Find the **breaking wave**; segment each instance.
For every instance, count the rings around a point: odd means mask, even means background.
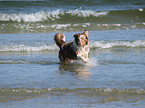
[[[23,12],[17,13],[0,13],[0,21],[3,22],[7,22],[28,23],[35,23],[39,22],[40,23],[46,23],[47,21],[47,24],[53,23],[54,24],[58,23],[62,24],[78,22],[81,23],[96,23],[101,24],[120,23],[130,23],[143,22],[145,21],[144,18],[145,14],[144,12],[144,8],[140,8],[142,9],[125,10],[101,11],[90,10],[86,10],[78,9],[65,11],[57,9],[52,11],[41,11],[30,13],[21,13]]]
[[[8,21],[6,22],[10,21],[19,22],[38,22],[53,21],[57,19],[63,19],[63,17],[71,16],[82,17],[88,17],[92,16],[96,17],[103,16],[108,14],[108,12],[98,12],[91,10],[78,10],[78,9],[70,11],[62,11],[62,13],[59,9],[51,12],[40,11],[40,12],[25,14],[27,13],[0,13],[0,21],[4,22]]]
[[[144,29],[145,27],[145,21],[144,19],[145,15],[144,8],[139,8],[141,9],[123,10],[115,10],[105,11],[87,10],[79,9],[63,11],[58,9],[51,11],[38,11],[30,13],[21,13],[23,12],[17,13],[19,12],[11,13],[5,13],[7,12],[0,13],[0,23],[1,21],[0,28],[0,33],[31,33],[46,32],[65,31],[81,31],[85,29],[89,30],[113,30],[132,29]]]
[[[14,101],[26,99],[29,99],[37,97],[46,95],[49,96],[49,95],[53,96],[57,96],[59,94],[63,93],[63,95],[71,93],[76,94],[75,96],[79,96],[78,97],[83,95],[84,96],[91,97],[92,95],[94,99],[96,97],[98,98],[99,96],[99,101],[97,102],[103,102],[102,97],[103,99],[107,98],[107,96],[111,97],[111,99],[117,99],[114,97],[118,97],[117,100],[119,99],[121,100],[126,97],[136,99],[138,100],[139,99],[138,96],[144,98],[145,94],[145,89],[125,89],[107,88],[77,88],[73,89],[63,88],[31,88],[1,88],[0,91],[1,96],[0,98],[0,102]],[[89,96],[88,94],[89,92]],[[101,96],[102,98],[100,98]]]
[[[41,45],[37,46],[39,45],[34,46],[20,45],[11,45],[9,46],[0,46],[0,51],[3,52],[11,51],[14,52],[32,52],[43,51],[47,51],[56,50],[59,48],[55,45]]]
[[[3,46],[5,45],[0,46],[0,52],[33,52],[48,51],[53,51],[58,50],[58,47],[54,44],[49,44],[51,45],[47,44],[49,45],[35,45],[31,46],[25,45],[9,45]],[[131,48],[138,47],[143,47],[144,49],[145,45],[145,40],[136,40],[134,41],[90,41],[90,46],[91,50],[93,48],[97,48],[104,49],[116,47],[133,47]]]
[[[138,47],[145,47],[145,40],[136,40],[134,41],[93,41],[90,43],[90,47],[93,48],[102,48],[103,49],[117,47],[133,47],[131,48]]]

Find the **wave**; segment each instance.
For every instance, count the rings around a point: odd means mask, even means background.
[[[68,32],[73,31],[84,31],[82,30],[86,29],[90,31],[94,31],[109,30],[121,30],[138,29],[145,29],[145,22],[139,22],[141,23],[125,24],[103,24],[87,23],[77,23],[71,24],[73,23],[61,24],[33,24],[25,23],[19,24],[21,23],[16,24],[12,23],[4,24],[0,25],[0,33],[41,33],[56,32],[60,32],[64,31]]]
[[[49,45],[35,45],[31,46],[25,45],[4,45],[0,46],[0,52],[34,52],[49,51],[57,51],[58,49],[58,48],[55,44],[51,44]],[[145,46],[145,40],[136,40],[134,41],[90,41],[90,48],[92,49],[96,48],[105,49],[117,47],[129,47],[134,48],[139,47],[144,48]]]
[[[81,90],[88,91],[94,91],[97,93],[95,94],[100,93],[107,93],[109,94],[114,92],[115,93],[122,93],[129,94],[127,93],[132,94],[141,94],[145,95],[145,89],[127,89],[129,88],[124,89],[110,88],[76,88],[72,89],[64,88],[0,88],[0,92],[6,93],[7,92],[11,92],[16,93],[20,92],[25,93],[35,93],[33,94],[37,93],[36,94],[52,91],[56,92],[59,91],[63,92],[67,91],[71,91],[69,92],[74,91],[83,91]]]
[[[8,51],[17,52],[30,52],[45,51],[58,50],[58,47],[55,45],[38,45],[34,46],[20,45],[12,45],[8,46],[0,46],[0,52],[10,52]]]
[[[1,21],[0,28],[0,33],[35,33],[63,31],[81,31],[85,29],[90,30],[88,31],[95,30],[110,30],[139,29],[145,29],[145,8],[139,8],[141,9],[125,10],[121,10],[103,11],[87,10],[79,9],[63,11],[58,9],[53,11],[41,11],[29,13],[4,13],[0,13],[0,23]]]
[[[145,40],[136,40],[134,41],[93,41],[90,43],[90,47],[93,48],[102,48],[103,49],[117,47],[133,47],[131,48],[138,47],[145,47]]]
[[[0,13],[0,21],[3,22],[18,22],[18,23],[22,22],[27,23],[25,22],[33,23],[40,22],[47,23],[45,22],[52,23],[71,23],[76,22],[85,23],[89,22],[90,23],[115,23],[119,22],[124,23],[140,22],[144,22],[145,21],[144,19],[145,15],[144,11],[145,9],[143,8],[139,9],[127,10],[120,10],[106,11],[102,11],[86,10],[78,9],[66,11],[59,10],[59,9],[52,11],[41,11],[33,13]]]
[[[75,94],[77,94],[73,96],[76,96],[81,97],[82,95],[90,98],[93,96],[93,98],[97,97],[98,102],[102,102],[104,99],[107,100],[110,96],[113,102],[114,98],[115,100],[117,96],[117,102],[119,98],[121,100],[128,98],[133,98],[135,101],[135,99],[139,100],[138,95],[141,99],[145,97],[145,89],[126,89],[108,88],[77,88],[73,89],[63,88],[0,88],[0,93],[1,95],[0,100],[1,100],[0,102],[14,101],[26,99],[30,99],[36,97],[34,98],[41,96],[41,99],[43,95],[47,96],[51,95],[51,97],[54,96],[60,95],[64,94],[63,95],[71,93]],[[103,100],[102,99],[103,97]],[[110,102],[110,99],[109,100]]]
[[[78,9],[70,11],[62,11],[62,13],[59,9],[51,12],[40,11],[40,12],[25,14],[27,13],[0,13],[0,21],[3,22],[13,21],[16,22],[48,22],[53,21],[57,19],[63,19],[64,17],[68,17],[69,15],[69,17],[73,16],[80,17],[88,17],[92,16],[96,17],[103,16],[108,14],[108,12],[98,12],[91,10],[78,10]]]

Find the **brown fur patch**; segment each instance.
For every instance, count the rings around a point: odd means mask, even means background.
[[[86,35],[82,33],[80,34],[76,34],[74,35],[76,44],[79,46],[83,46],[87,45],[88,41],[88,39]]]

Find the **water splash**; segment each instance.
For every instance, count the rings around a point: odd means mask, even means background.
[[[88,63],[84,64],[91,67],[94,67],[99,66],[99,62],[98,59],[91,57]]]

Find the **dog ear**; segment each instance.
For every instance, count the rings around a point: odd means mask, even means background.
[[[87,36],[88,39],[89,34],[90,33],[86,30],[85,29],[83,33]]]

